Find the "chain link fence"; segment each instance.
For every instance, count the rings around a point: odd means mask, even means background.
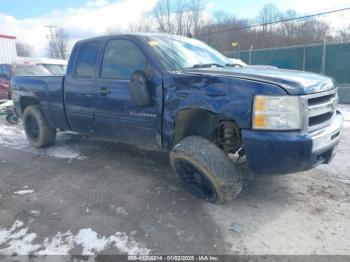
[[[343,103],[350,103],[350,42],[346,43],[317,44],[284,48],[260,49],[254,50],[252,47],[250,50],[240,51],[231,51],[223,52],[225,56],[239,58],[248,64],[259,65],[271,65],[281,68],[307,71],[327,75],[335,79],[339,88],[340,101]]]

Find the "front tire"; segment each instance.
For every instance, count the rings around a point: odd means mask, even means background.
[[[32,105],[25,108],[23,115],[23,124],[26,136],[31,145],[36,148],[40,148],[52,145],[55,143],[56,135],[56,129],[50,126],[45,118],[40,106],[36,105]]]
[[[208,140],[201,137],[191,136],[182,140],[176,145],[174,147],[170,154],[170,161],[173,169],[176,173],[186,189],[194,196],[208,202],[215,203],[223,203],[231,201],[239,195],[243,188],[243,177],[242,170],[234,164],[222,150]]]

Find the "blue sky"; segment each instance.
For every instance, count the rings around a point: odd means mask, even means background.
[[[47,46],[47,38],[48,30],[44,25],[53,25],[64,28],[68,34],[72,44],[77,40],[95,36],[105,34],[108,28],[116,28],[124,30],[128,30],[130,24],[140,21],[142,14],[149,12],[158,0],[41,0],[0,0],[0,34],[15,35],[21,41],[26,42],[32,45],[37,55],[43,55]],[[350,6],[350,0],[206,0],[206,11],[207,17],[217,11],[223,11],[228,12],[240,18],[254,18],[262,7],[267,3],[274,3],[280,10],[285,11],[289,9],[294,9],[301,15],[336,9]],[[334,28],[350,24],[349,20],[350,12],[346,12],[327,17],[328,21]]]
[[[255,16],[263,5],[267,3],[273,3],[282,10],[286,10],[290,8],[295,9],[300,13],[307,13],[313,10],[317,11],[319,10],[336,8],[346,6],[350,6],[350,0],[320,0],[316,1],[300,0],[208,0],[206,1],[212,5],[212,11],[227,11],[232,13],[239,17],[244,17],[251,18]],[[86,0],[0,0],[0,13],[11,15],[19,19],[31,18],[40,16],[48,12],[63,10],[67,8],[78,8],[85,5],[90,1]],[[108,2],[121,2],[124,0],[112,0]],[[318,2],[316,6],[312,3]],[[143,2],[148,0],[139,0]]]
[[[71,7],[74,8],[79,7],[83,5],[88,1],[84,0],[52,0],[0,0],[0,12],[14,16],[19,19],[34,17],[40,16],[47,12],[55,10],[60,10]]]

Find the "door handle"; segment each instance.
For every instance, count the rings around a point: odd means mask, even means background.
[[[108,88],[104,87],[101,87],[98,92],[101,96],[105,96],[111,94],[111,92]]]

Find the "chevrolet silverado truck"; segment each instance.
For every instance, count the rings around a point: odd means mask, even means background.
[[[98,137],[120,141],[148,148],[156,148],[170,153],[171,166],[186,189],[196,197],[212,203],[222,203],[236,198],[241,191],[247,174],[285,174],[308,170],[320,164],[329,163],[334,155],[341,135],[343,117],[337,110],[338,96],[333,80],[325,76],[297,71],[262,68],[238,68],[232,65],[228,59],[201,41],[180,36],[156,34],[125,34],[94,38],[77,42],[72,51],[65,76],[43,76],[13,77],[12,82],[12,95],[17,114],[23,119],[24,130],[31,145],[38,148],[54,144],[57,130],[69,130]]]

